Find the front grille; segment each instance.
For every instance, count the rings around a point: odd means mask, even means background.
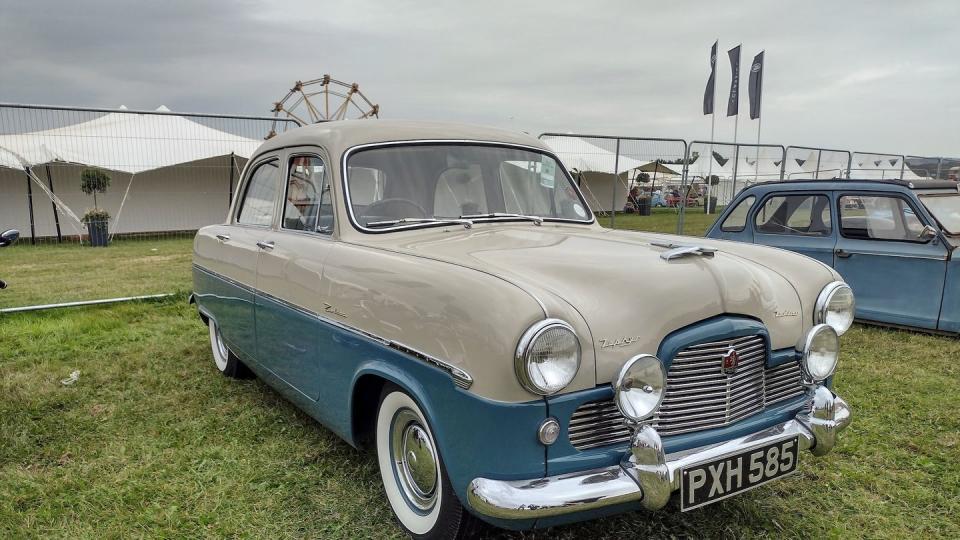
[[[666,394],[658,414],[651,421],[661,436],[669,436],[726,426],[759,412],[765,405],[795,397],[803,393],[799,362],[789,362],[770,369],[764,369],[768,355],[766,342],[762,336],[757,335],[690,346],[676,355],[667,374]],[[612,400],[586,402],[572,414],[569,429],[569,440],[576,449],[583,450],[629,441],[630,431]],[[725,374],[722,369],[722,357],[733,347],[739,355],[739,366],[734,374]]]

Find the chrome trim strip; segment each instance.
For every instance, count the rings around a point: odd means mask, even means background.
[[[413,140],[391,141],[361,144],[348,148],[341,157],[341,185],[343,189],[343,198],[350,221],[354,228],[364,233],[373,234],[437,226],[437,224],[422,223],[382,229],[370,229],[359,224],[353,211],[347,177],[347,162],[350,155],[356,151],[378,147],[432,144],[467,144],[487,146],[496,146],[526,150],[545,155],[552,158],[560,165],[567,180],[578,196],[581,203],[591,216],[590,220],[575,220],[560,218],[543,218],[544,222],[555,223],[568,223],[588,225],[595,223],[596,219],[591,209],[579,187],[570,176],[569,172],[555,153],[549,150],[530,145],[495,141],[464,139],[411,139]],[[478,224],[486,222],[473,220]]]
[[[270,294],[242,284],[228,277],[194,263],[193,267],[198,270],[242,288],[254,294],[270,300],[310,318],[314,318],[322,322],[376,341],[380,344],[399,351],[446,371],[451,375],[456,385],[464,389],[469,389],[473,382],[472,376],[461,368],[397,341],[384,338],[367,331],[324,316],[316,312],[307,309]]]

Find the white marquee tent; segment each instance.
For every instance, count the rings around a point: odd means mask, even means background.
[[[215,129],[160,107],[157,111],[162,114],[111,113],[83,122],[38,131],[0,135],[0,216],[4,217],[2,227],[17,227],[26,235],[30,230],[31,208],[37,236],[55,236],[58,220],[64,235],[75,235],[83,228],[74,218],[93,206],[93,199],[79,191],[79,176],[85,168],[104,168],[113,180],[109,192],[98,196],[99,206],[111,213],[111,233],[131,233],[193,229],[224,220],[229,203],[229,197],[245,161],[263,141]],[[59,205],[55,216],[50,197],[51,186]],[[32,191],[32,207],[27,205],[28,191]]]

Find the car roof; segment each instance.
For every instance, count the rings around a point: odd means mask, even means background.
[[[915,180],[908,180],[892,179],[888,180],[860,179],[803,179],[762,182],[748,187],[744,191],[759,188],[767,188],[775,186],[787,188],[812,189],[874,189],[886,187],[896,187],[914,190],[939,189],[945,189],[958,190],[958,183],[950,180],[923,179]]]
[[[525,134],[496,128],[457,123],[400,120],[367,119],[326,122],[291,129],[268,140],[258,149],[257,153],[288,147],[319,145],[325,147],[335,158],[349,148],[360,145],[385,142],[425,140],[460,141],[466,140],[492,142],[530,146],[553,153],[545,144],[533,137]]]

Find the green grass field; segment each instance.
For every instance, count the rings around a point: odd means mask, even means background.
[[[2,315],[0,320],[0,538],[253,537],[284,538],[401,538],[384,499],[373,454],[350,448],[259,381],[231,381],[220,376],[213,367],[205,328],[182,295],[168,301]],[[816,537],[960,538],[960,343],[957,339],[855,325],[845,338],[835,387],[852,405],[855,418],[834,453],[820,460],[804,453],[799,475],[684,515],[672,507],[655,514],[640,512],[523,535],[488,531],[487,537],[591,539],[662,537],[747,538]],[[126,257],[150,259],[165,246],[183,262],[165,267],[174,289],[189,286],[189,241],[143,242],[120,249],[111,264],[127,268]],[[7,255],[22,256],[19,248],[0,251],[1,268],[13,291],[23,283],[10,277]],[[105,281],[104,285],[136,286],[140,271]],[[645,218],[617,216],[618,225],[641,227]],[[59,382],[77,369],[80,381],[66,387]],[[59,254],[67,269],[77,266],[66,254]],[[44,283],[58,282],[51,274]]]

